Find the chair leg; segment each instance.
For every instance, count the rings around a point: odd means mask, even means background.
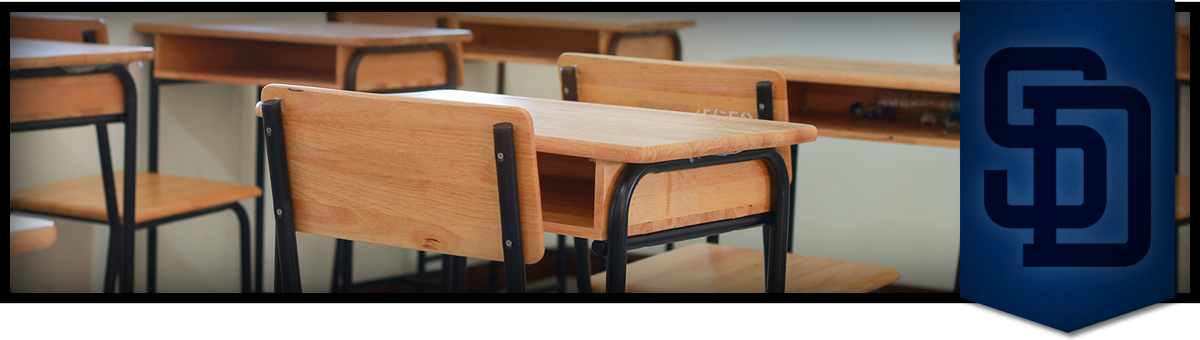
[[[147,254],[147,288],[146,293],[156,293],[156,272],[157,236],[157,225],[150,225],[146,227],[148,235]]]
[[[230,206],[239,221],[240,256],[241,282],[241,289],[242,293],[251,293],[251,277],[250,230],[249,219],[247,214],[239,203],[234,203]]]
[[[588,240],[580,237],[574,237],[574,250],[576,266],[576,273],[577,289],[579,293],[592,293],[590,279],[591,272],[590,267],[590,252],[588,248]]]
[[[341,269],[342,267],[342,272],[341,277],[342,281],[340,285],[341,293],[351,293],[353,284],[352,278],[353,254],[353,241],[344,240],[345,246],[343,247],[342,262]]]
[[[109,229],[110,233],[109,238],[106,265],[104,288],[104,293],[114,293],[117,279],[120,271],[120,243],[120,238],[121,232],[119,224],[112,224]]]
[[[559,293],[566,293],[566,258],[567,256],[565,247],[566,239],[566,235],[557,235],[557,249],[556,262],[557,266],[556,271],[556,291]]]
[[[341,291],[340,282],[341,284],[342,269],[344,249],[344,244],[342,239],[337,239],[335,242],[335,251],[333,263],[333,269],[331,277],[330,293],[337,293]]]

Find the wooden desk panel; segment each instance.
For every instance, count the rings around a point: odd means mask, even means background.
[[[99,116],[120,113],[124,110],[124,90],[118,77],[112,73],[52,76],[42,77],[10,77],[10,124],[60,119]],[[63,67],[93,68],[105,64],[120,64],[153,59],[155,54],[152,47],[106,45],[17,38],[10,38],[10,71]]]
[[[559,55],[565,52],[574,52],[608,54],[615,49],[617,55],[663,59],[677,59],[676,42],[670,35],[680,28],[694,26],[694,20],[681,20],[663,21],[632,13],[628,13],[619,17],[597,21],[594,13],[459,13],[458,18],[462,28],[471,30],[476,35],[476,39],[464,45],[464,58],[470,60],[507,61],[550,64],[555,64]]]

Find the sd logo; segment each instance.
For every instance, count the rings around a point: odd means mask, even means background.
[[[984,73],[984,124],[988,137],[1002,148],[1033,148],[1033,205],[1017,206],[1008,204],[1007,170],[984,170],[984,207],[989,218],[998,225],[1007,228],[1034,229],[1034,243],[1023,245],[1023,267],[1126,267],[1140,262],[1149,251],[1151,240],[1150,209],[1151,125],[1150,104],[1142,92],[1128,86],[1023,86],[1023,108],[1033,110],[1033,125],[1009,125],[1008,120],[1008,72],[1013,71],[1082,71],[1084,80],[1105,80],[1107,76],[1104,61],[1090,49],[1053,47],[1031,48],[1012,48],[1001,49],[989,58]],[[1127,241],[1123,243],[1057,243],[1057,228],[1088,228],[1099,220],[1107,208],[1108,172],[1106,163],[1108,147],[1127,148],[1128,188]],[[1128,115],[1128,145],[1106,145],[1104,138],[1095,129],[1079,125],[1056,125],[1057,111],[1065,109],[1124,109]],[[1056,205],[1056,151],[1061,148],[1083,149],[1083,201],[1081,205]]]

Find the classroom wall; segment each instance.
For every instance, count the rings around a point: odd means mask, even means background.
[[[958,253],[959,185],[959,149],[894,144],[821,137],[799,148],[796,177],[800,182],[796,203],[796,253],[896,267],[901,273],[900,285],[949,291],[953,286]],[[696,20],[696,26],[680,30],[684,61],[707,61],[777,54],[788,54],[952,65],[952,36],[959,27],[959,13],[637,13],[648,18]],[[253,184],[254,142],[252,109],[256,98],[253,86],[200,83],[163,86],[161,99],[160,173]],[[236,220],[230,212],[169,224],[159,230],[158,291],[163,292],[235,292],[239,290]],[[14,291],[63,292],[100,292],[108,227],[58,219],[60,238],[54,249],[10,257],[10,281]],[[97,172],[94,129],[80,128],[66,131],[10,134],[10,191]],[[107,21],[111,44],[152,45],[148,35],[132,32],[133,23],[239,19],[325,21],[324,13],[72,13],[102,17]],[[415,270],[415,252],[357,242],[355,249],[354,280],[360,282]],[[558,74],[553,65],[509,63],[506,70],[506,93],[515,95],[558,99]],[[305,291],[328,291],[334,240],[300,234],[302,273]],[[131,67],[139,89],[139,169],[145,169],[148,66]],[[464,89],[491,92],[496,88],[496,63],[467,62]],[[758,229],[723,235],[721,243],[761,249]],[[145,231],[139,231],[135,290],[144,291],[145,265]],[[632,15],[628,13],[593,13],[597,19]],[[121,140],[114,140],[115,159],[121,159]],[[266,263],[272,263],[272,243],[268,236]],[[267,236],[274,232],[273,220],[267,216]],[[272,275],[268,270],[264,287],[272,289]],[[661,251],[661,246],[638,251],[651,254]],[[116,126],[109,131],[118,136],[124,127]],[[242,202],[251,211],[252,199]],[[547,237],[547,246],[554,246],[553,237]]]

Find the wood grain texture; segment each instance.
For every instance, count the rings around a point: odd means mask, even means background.
[[[10,78],[10,124],[60,119],[86,117],[124,113],[124,90],[118,77],[112,73],[82,75],[30,78]]]
[[[90,30],[94,31],[95,43],[102,44],[108,43],[106,26],[102,18],[71,15],[32,13],[18,13],[10,12],[10,37],[61,41],[83,43],[83,32]]]
[[[288,85],[273,84],[262,91],[262,100],[279,99],[284,113],[283,124],[297,231],[351,240],[503,262],[500,216],[492,125],[506,121],[513,124],[517,154],[505,156],[516,161],[525,263],[535,263],[543,256],[544,248],[540,193],[534,144],[534,125],[526,112],[519,108],[412,98]]]
[[[349,46],[356,47],[389,46],[458,42],[469,41],[472,37],[470,31],[462,29],[448,29],[334,22],[259,22],[240,21],[236,22],[191,23],[140,23],[133,26],[136,32],[169,35],[200,36],[210,37],[325,45]]]
[[[154,49],[150,47],[104,45],[17,38],[10,37],[10,70],[33,69],[68,66],[111,64],[119,64],[137,61],[150,60],[154,59]]]
[[[331,12],[330,16],[334,22],[344,22],[415,27],[450,28],[461,28],[456,13],[452,12]],[[364,91],[370,91],[376,89],[400,88],[422,86],[429,86],[422,84],[412,85],[396,84],[371,85],[378,82],[363,78],[373,76],[373,73],[359,74],[359,83],[355,90]],[[463,84],[465,80],[462,41],[449,44],[455,56],[458,77],[457,84]],[[392,63],[392,65],[416,65],[425,72],[435,72],[437,67],[429,67],[420,65],[431,65],[421,61],[395,60],[385,60],[384,63]],[[433,75],[429,78],[444,77],[445,65],[441,65],[440,74]],[[373,55],[363,59],[363,64],[369,63],[369,58],[378,58],[379,56]],[[399,74],[406,74],[415,70],[394,70]],[[441,82],[432,82],[436,85],[445,83],[445,79],[441,79]],[[444,21],[444,27],[439,27],[439,19]],[[362,66],[368,70],[380,68]],[[439,60],[433,65],[439,65],[443,63]],[[396,78],[393,74],[391,78]]]
[[[520,97],[458,90],[436,90],[393,95],[398,96],[520,107],[529,112],[535,124],[538,151],[576,157],[630,163],[648,163],[705,156],[733,152],[806,143],[816,139],[817,129],[812,125],[784,122],[715,116],[622,106]]]
[[[262,194],[261,189],[255,186],[150,173],[137,173],[137,188],[135,224],[235,202],[242,199],[257,197]],[[68,216],[107,223],[107,215],[101,174],[10,192],[10,209]],[[123,207],[123,176],[121,170],[115,173],[118,206]],[[124,214],[123,208],[119,208],[119,213]]]
[[[776,69],[783,73],[788,81],[909,90],[949,93],[959,93],[960,89],[959,65],[939,65],[851,59],[781,55],[773,56],[732,59],[716,62],[727,64],[771,68]]]
[[[10,255],[21,254],[49,248],[55,244],[57,237],[57,229],[53,221],[44,219],[10,214]]]
[[[637,293],[761,293],[765,291],[762,251],[716,244],[698,243],[646,258],[628,265],[626,292]],[[895,269],[881,266],[793,254],[787,254],[787,275],[785,293],[867,293],[896,281],[901,276]],[[605,291],[606,271],[592,276],[592,288],[596,293]]]
[[[728,65],[575,53],[565,53],[558,59],[558,68],[575,67],[578,101],[584,102],[658,109],[737,118],[758,119],[757,82],[768,81],[772,84],[772,114],[775,121],[788,122],[788,109],[787,82],[779,71],[767,68]],[[777,148],[791,170],[791,156],[790,145]]]

